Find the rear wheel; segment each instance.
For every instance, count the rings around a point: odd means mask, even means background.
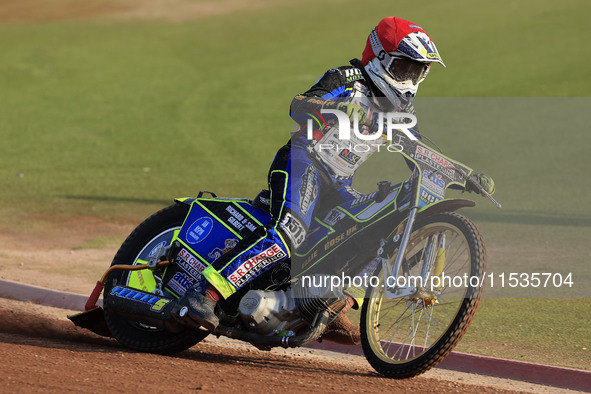
[[[368,298],[362,307],[361,322],[361,334],[364,353],[370,364],[383,375],[394,378],[408,378],[424,372],[437,364],[451,352],[468,328],[479,305],[482,287],[475,279],[482,280],[486,266],[486,256],[484,243],[476,226],[462,214],[445,212],[417,221],[412,232],[397,283],[402,287],[405,279],[407,285],[416,286],[416,291],[409,295],[397,298],[387,298],[384,275],[380,272],[380,285],[368,290]]]
[[[161,210],[148,218],[133,231],[120,247],[111,265],[132,265],[139,264],[138,260],[146,261],[156,255],[161,248],[169,245],[176,230],[180,229],[189,209],[188,205],[176,204]],[[112,334],[121,344],[134,350],[166,354],[176,353],[191,347],[205,338],[209,332],[187,329],[179,333],[173,333],[123,318],[110,311],[105,301],[105,319]],[[104,298],[108,298],[110,290],[115,284],[128,286],[150,292],[156,293],[156,282],[150,270],[141,270],[139,271],[116,271],[110,275],[105,284]],[[163,296],[174,299],[173,295],[165,291]]]

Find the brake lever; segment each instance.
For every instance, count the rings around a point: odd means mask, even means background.
[[[488,193],[482,186],[479,182],[476,182],[472,180],[467,177],[466,179],[467,181],[472,183],[478,190],[480,195],[487,197],[496,207],[500,209],[502,207],[501,204],[494,199],[491,194]]]
[[[473,181],[468,175],[467,175],[462,171],[459,172],[465,177],[466,181],[466,182],[470,182],[478,190],[480,195],[487,197],[498,209],[502,208],[502,205],[493,198],[491,194],[486,191],[480,184],[481,183]]]
[[[485,196],[492,201],[493,205],[494,203],[496,207],[500,209],[502,207],[501,204],[494,199],[491,194],[489,194],[481,185],[477,185],[481,188],[481,195]]]

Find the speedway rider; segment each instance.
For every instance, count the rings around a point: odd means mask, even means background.
[[[303,242],[311,223],[314,209],[323,195],[330,189],[337,192],[345,202],[361,196],[351,187],[353,174],[372,151],[353,161],[345,161],[341,155],[330,155],[316,150],[315,160],[310,146],[326,137],[315,128],[312,142],[307,138],[305,114],[320,114],[322,109],[335,109],[344,112],[353,120],[356,112],[359,125],[370,125],[368,112],[362,106],[352,103],[351,98],[357,97],[369,99],[381,96],[396,112],[414,113],[412,103],[419,85],[427,75],[432,62],[444,65],[434,43],[420,26],[398,17],[383,18],[369,36],[361,60],[353,59],[349,65],[329,70],[306,92],[293,98],[290,115],[303,127],[278,152],[269,172],[268,182],[271,193],[271,223],[240,241],[236,247],[213,262],[214,272],[207,270],[206,281],[194,285],[179,301],[179,307],[188,306],[187,319],[211,331],[220,323],[213,309],[221,297],[227,298],[255,277],[278,262],[277,257],[286,260]],[[344,343],[360,343],[359,330],[342,313],[329,326],[322,338]],[[495,186],[491,178],[480,173],[479,182],[491,195]],[[343,313],[355,303],[350,297]],[[248,274],[242,274],[254,266]]]

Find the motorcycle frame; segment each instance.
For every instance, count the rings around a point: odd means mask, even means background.
[[[411,193],[411,199],[409,203],[409,211],[393,266],[391,266],[389,259],[380,255],[385,284],[388,277],[398,278],[399,273],[414,226],[419,211],[423,212],[434,205],[441,204],[451,207],[455,205],[454,210],[462,206],[472,206],[476,204],[466,204],[467,200],[456,199],[452,200],[444,200],[444,193],[450,186],[455,185],[465,189],[470,175],[474,170],[446,156],[440,152],[436,152],[420,140],[411,140],[403,131],[395,130],[393,137],[396,146],[400,147],[399,153],[403,155],[405,159],[414,165],[413,173],[409,181]],[[386,285],[385,291],[387,298],[399,298],[416,293],[417,288],[411,286],[390,288]],[[438,182],[444,181],[443,193],[434,193],[424,186],[429,183],[424,181],[425,176],[432,184],[435,178]],[[421,208],[421,202],[426,203],[421,194],[426,192],[431,197],[435,197],[435,200]],[[425,284],[427,272],[422,272],[422,278]],[[456,204],[449,204],[455,200]],[[389,240],[384,240],[385,244]],[[490,195],[486,193],[491,200]]]

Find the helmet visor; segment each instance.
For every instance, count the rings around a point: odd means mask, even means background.
[[[430,67],[430,63],[419,62],[409,59],[399,58],[395,58],[391,64],[388,71],[395,80],[399,82],[412,81],[413,84],[416,84],[422,80],[426,75]]]

